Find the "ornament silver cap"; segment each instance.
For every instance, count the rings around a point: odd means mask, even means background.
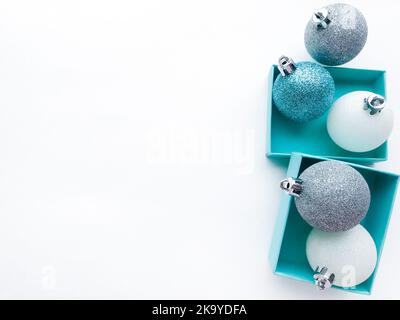
[[[315,285],[321,290],[324,290],[330,288],[333,284],[334,278],[335,280],[335,276],[334,274],[329,272],[327,267],[317,267],[315,271],[316,272],[313,277],[315,281]]]
[[[282,76],[286,76],[292,74],[296,68],[294,61],[290,58],[284,55],[280,57],[278,63],[278,68]]]
[[[319,28],[326,29],[330,23],[331,21],[330,12],[325,8],[322,8],[315,10],[313,14],[312,20]]]
[[[303,189],[302,183],[304,182],[300,179],[299,179],[288,177],[288,178],[281,181],[280,184],[280,188],[287,193],[292,196],[299,197]]]
[[[381,112],[385,107],[385,99],[383,96],[375,94],[372,94],[364,99],[364,109],[369,111],[370,115],[374,115]]]

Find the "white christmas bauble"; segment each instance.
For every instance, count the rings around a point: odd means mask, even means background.
[[[327,123],[327,129],[330,136],[335,143],[345,150],[353,152],[366,152],[375,149],[384,143],[388,138],[393,128],[394,119],[393,110],[386,105],[384,98],[371,92],[365,91],[354,91],[339,98],[333,105],[329,113]]]
[[[326,232],[315,229],[312,230],[308,237],[306,245],[306,254],[310,265],[314,271],[325,267],[330,274],[334,274],[334,285],[346,288],[355,286],[363,282],[369,278],[373,272],[375,268],[377,260],[377,253],[375,244],[371,236],[363,226],[359,225],[347,231],[341,232]]]

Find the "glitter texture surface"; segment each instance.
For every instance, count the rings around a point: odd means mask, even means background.
[[[299,198],[295,198],[295,204],[302,218],[312,226],[320,230],[330,232],[346,231],[357,225],[366,215],[370,205],[370,191],[367,183],[360,173],[348,165],[335,161],[322,161],[307,168],[299,177],[303,182],[303,190]]]
[[[332,105],[335,91],[335,86],[333,78],[328,71],[318,64],[310,62],[301,62],[296,64],[296,68],[294,72],[286,76],[278,75],[274,83],[272,92],[275,105],[282,114],[293,121],[301,123],[315,119],[323,115]]]
[[[310,55],[317,61],[323,64],[332,66],[344,64],[357,56],[363,48],[367,40],[368,32],[367,22],[361,12],[357,9],[347,4],[336,3],[325,7],[329,11],[331,23],[325,29],[317,26],[311,19],[306,27],[304,41],[305,39],[305,45]]]

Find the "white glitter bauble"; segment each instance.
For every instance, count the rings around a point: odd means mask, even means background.
[[[383,97],[367,91],[354,91],[343,96],[334,103],[329,113],[327,123],[327,129],[330,136],[335,143],[345,150],[353,152],[366,152],[377,148],[383,144],[389,137],[393,128],[394,118],[393,110],[389,107],[387,107]]]
[[[334,274],[333,285],[347,288],[355,286],[363,282],[369,278],[373,272],[375,268],[377,260],[377,251],[374,241],[368,231],[362,225],[358,225],[348,231],[331,233],[313,229],[308,237],[306,245],[306,252],[308,261],[313,270],[320,269],[326,267],[329,274]]]

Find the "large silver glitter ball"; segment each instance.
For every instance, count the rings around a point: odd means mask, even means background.
[[[312,226],[320,230],[328,232],[336,232],[348,230],[359,224],[368,212],[370,204],[370,191],[367,183],[363,177],[358,171],[346,164],[336,161],[321,161],[307,168],[299,177],[302,181],[302,191],[299,197],[295,198],[295,204],[302,218]]]
[[[305,39],[305,45],[309,53],[314,59],[322,64],[331,66],[340,65],[348,62],[357,56],[363,48],[366,42],[368,33],[368,29],[366,20],[361,12],[356,8],[348,4],[336,3],[315,11],[313,16],[306,27],[304,41]]]

